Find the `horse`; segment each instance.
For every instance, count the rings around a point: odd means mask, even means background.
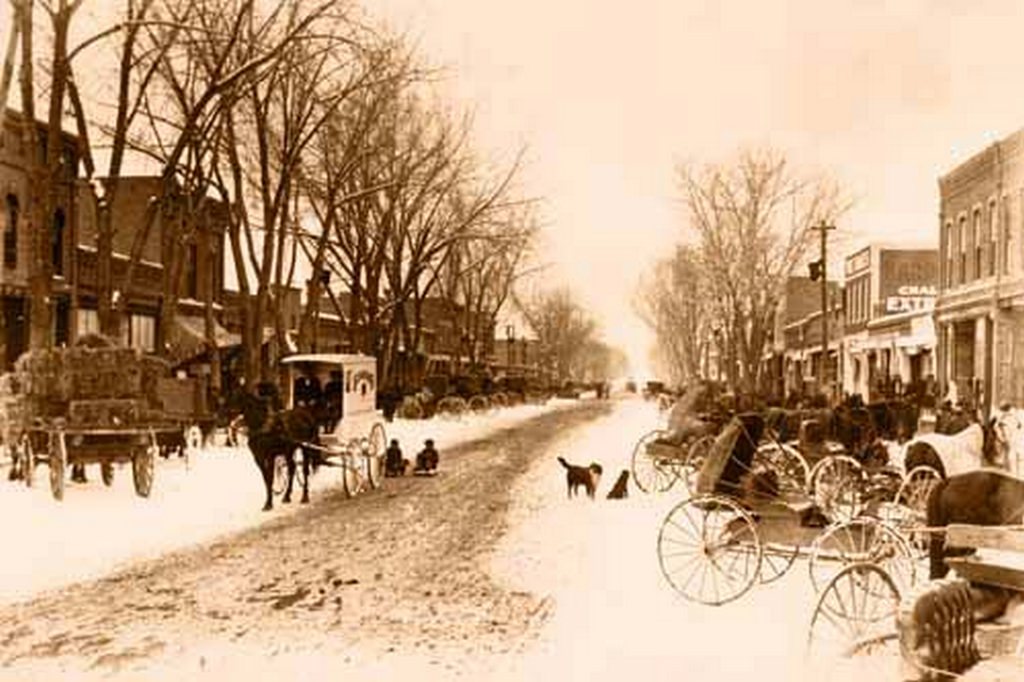
[[[936,470],[942,478],[961,474],[988,466],[994,466],[998,463],[997,440],[995,430],[995,419],[982,423],[974,423],[958,433],[953,435],[934,433],[920,435],[905,445],[903,467],[906,473],[919,466],[926,465]]]
[[[247,444],[264,481],[266,496],[263,511],[270,511],[273,506],[273,484],[275,458],[280,456],[285,458],[288,474],[287,485],[282,502],[290,503],[296,464],[294,454],[296,450],[301,448],[303,455],[303,491],[301,503],[309,503],[308,483],[311,465],[315,471],[321,462],[321,457],[317,449],[319,444],[317,420],[312,409],[301,407],[285,410],[273,410],[267,398],[246,393],[240,400],[241,413],[248,432]]]
[[[1021,523],[1024,510],[1024,481],[1003,471],[992,469],[982,469],[953,476],[938,483],[930,492],[927,502],[927,525],[931,528],[944,527],[952,523],[961,523],[985,526],[995,526]],[[944,578],[949,569],[944,561],[945,557],[970,553],[971,549],[950,551],[945,549],[943,535],[934,531],[930,533],[929,548],[930,579]]]

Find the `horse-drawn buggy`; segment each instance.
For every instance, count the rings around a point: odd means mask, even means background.
[[[286,375],[284,401],[285,409],[305,408],[311,411],[316,422],[316,443],[304,442],[301,447],[317,451],[320,464],[341,467],[343,488],[347,495],[355,495],[368,487],[377,488],[383,478],[383,461],[386,445],[386,435],[382,413],[376,409],[377,384],[376,359],[371,356],[355,354],[299,354],[286,357],[280,360]],[[284,475],[288,465],[286,456],[275,459],[274,487],[280,491],[285,483]],[[308,475],[308,466],[302,466],[303,475]]]
[[[149,497],[154,479],[154,459],[162,439],[182,437],[183,424],[166,413],[157,387],[168,372],[166,364],[135,349],[116,347],[102,337],[86,337],[83,342],[73,347],[30,351],[19,358],[14,372],[5,379],[8,389],[5,404],[5,440],[12,453],[12,474],[31,486],[35,479],[35,469],[38,464],[47,463],[52,496],[58,500],[63,500],[67,475],[73,467],[99,463],[103,482],[108,486],[113,483],[116,464],[131,463],[135,492],[142,497]]]
[[[716,605],[739,598],[756,583],[766,584],[780,578],[800,556],[808,558],[810,575],[816,587],[826,584],[838,567],[870,559],[884,566],[908,584],[914,582],[916,567],[913,550],[898,532],[875,518],[847,518],[840,507],[822,508],[806,490],[806,471],[794,475],[801,465],[766,430],[764,417],[750,412],[732,418],[714,439],[697,474],[693,496],[675,506],[664,519],[658,536],[658,557],[664,577],[675,590],[689,600]]]

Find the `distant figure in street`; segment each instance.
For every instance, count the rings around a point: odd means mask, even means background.
[[[422,473],[436,473],[439,461],[439,455],[435,447],[432,439],[425,440],[425,447],[417,454],[415,472]]]
[[[389,446],[386,451],[385,464],[385,477],[395,477],[405,475],[409,460],[405,460],[397,439],[392,439]]]

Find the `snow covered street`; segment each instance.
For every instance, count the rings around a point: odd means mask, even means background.
[[[655,543],[663,515],[686,495],[680,487],[660,495],[645,495],[631,483],[628,500],[605,499],[620,470],[627,469],[634,442],[661,422],[655,405],[634,399],[553,403],[547,408],[521,407],[484,419],[396,424],[390,431],[410,453],[429,434],[441,445],[443,473],[438,479],[392,479],[380,490],[346,501],[318,474],[311,504],[260,513],[260,481],[246,452],[206,452],[186,473],[183,462],[163,463],[152,500],[135,499],[124,471],[109,491],[97,483],[71,488],[63,504],[52,502],[46,489],[8,488],[4,502],[22,523],[11,546],[24,551],[12,553],[0,621],[0,670],[4,679],[293,679],[348,679],[779,680],[832,678],[829,670],[806,676],[803,653],[814,594],[803,559],[776,583],[755,587],[737,601],[712,608],[684,601],[667,585],[659,570]],[[605,470],[596,499],[566,499],[565,474],[556,456],[578,464],[600,462]],[[105,578],[64,588],[72,581],[101,576]]]
[[[3,579],[0,583],[0,604],[24,600],[44,591],[101,576],[140,560],[157,557],[162,553],[205,542],[299,511],[300,504],[276,504],[270,515],[261,511],[264,486],[247,448],[212,447],[194,455],[187,464],[183,458],[158,459],[153,491],[148,500],[135,496],[130,465],[118,466],[111,490],[102,484],[97,466],[88,467],[89,484],[68,483],[65,501],[57,502],[51,497],[45,464],[37,469],[33,488],[29,489],[17,481],[0,484],[0,517],[8,520],[7,536],[9,550],[3,560]],[[441,451],[517,424],[548,411],[563,409],[573,402],[552,399],[546,406],[526,405],[503,409],[488,415],[469,415],[459,420],[396,420],[387,426],[387,437],[398,439],[411,460],[426,438],[434,438]],[[325,490],[341,487],[337,473],[327,470],[311,478],[310,487],[313,500]]]

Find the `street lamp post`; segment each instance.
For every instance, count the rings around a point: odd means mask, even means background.
[[[515,326],[509,323],[506,327],[506,358],[507,372],[511,375],[512,365],[512,357],[513,347],[515,340]]]

